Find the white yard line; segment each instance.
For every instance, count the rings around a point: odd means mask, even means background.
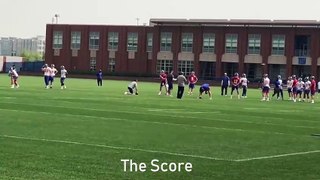
[[[280,154],[276,155],[264,156],[249,158],[235,160],[233,161],[239,162],[243,162],[256,160],[271,159],[283,157],[294,156],[301,155],[312,154],[316,153],[320,153],[320,150],[315,150],[311,151],[299,152],[292,153]]]
[[[201,119],[214,121],[227,122],[245,123],[248,124],[266,125],[277,126],[292,127],[299,128],[316,129],[320,129],[318,127],[310,126],[298,126],[281,124],[267,123],[261,122],[243,121],[233,120],[229,120],[213,118],[202,118],[190,116],[176,115],[172,115],[174,114],[178,114],[176,113],[171,112],[166,114],[167,113],[156,114],[157,116],[161,116],[173,118],[174,117],[181,118],[185,118],[201,120]],[[13,104],[24,105],[28,106],[28,105],[44,107],[50,107],[61,108],[70,109],[83,110],[87,110],[101,112],[112,112],[123,113],[136,114],[150,115],[150,113],[138,112],[132,110],[132,111],[117,110],[111,109],[102,109],[86,108],[65,106],[61,106],[45,104],[33,104],[27,103],[5,102],[0,102],[0,103],[7,104]],[[179,112],[178,113],[182,114],[184,113]],[[218,115],[221,112],[217,112]]]
[[[271,132],[250,130],[240,129],[228,128],[209,126],[202,126],[190,124],[184,124],[165,122],[152,121],[138,120],[129,119],[119,118],[112,118],[95,116],[81,115],[70,114],[64,113],[59,113],[42,112],[32,111],[20,110],[8,109],[4,109],[0,108],[0,110],[5,111],[9,111],[20,112],[29,113],[44,114],[53,115],[57,114],[61,116],[61,115],[77,117],[82,117],[100,119],[112,121],[120,121],[140,123],[152,124],[165,125],[171,126],[188,127],[193,128],[212,129],[228,131],[233,131],[251,133],[273,134],[280,135],[285,135],[294,136],[296,135],[277,132]]]
[[[56,140],[39,138],[35,138],[18,136],[4,135],[0,135],[0,137],[6,138],[17,139],[33,141],[38,141],[56,143],[60,143],[78,145],[94,147],[98,147],[112,149],[120,150],[137,151],[149,153],[164,154],[168,155],[184,157],[188,157],[202,159],[210,160],[223,161],[229,161],[231,162],[235,160],[228,159],[218,158],[206,156],[196,155],[188,154],[178,153],[163,151],[153,150],[137,148],[124,147],[107,145],[99,144],[94,144],[78,142],[74,141]]]

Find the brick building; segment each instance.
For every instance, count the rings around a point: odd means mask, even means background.
[[[95,25],[48,24],[46,34],[46,63],[66,66],[70,70],[87,71],[91,69],[101,69],[105,71],[119,73],[156,74],[162,69],[166,70],[183,71],[189,74],[193,69],[199,77],[205,79],[219,78],[225,72],[231,75],[235,72],[244,73],[251,79],[260,79],[263,73],[269,73],[273,79],[278,73],[284,77],[292,74],[301,75],[314,75],[319,78],[320,74],[320,22],[316,21],[282,20],[225,20],[219,19],[213,20],[191,19],[151,19],[149,26],[129,26]]]

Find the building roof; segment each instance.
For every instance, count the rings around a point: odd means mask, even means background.
[[[150,25],[157,26],[211,26],[251,26],[272,27],[318,27],[320,26],[320,22],[316,20],[277,20],[255,19],[150,19]]]

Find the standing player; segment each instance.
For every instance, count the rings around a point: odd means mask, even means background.
[[[311,103],[314,103],[314,99],[316,98],[314,98],[316,91],[316,84],[315,77],[313,76],[311,76],[311,84],[310,88],[311,96]]]
[[[9,71],[9,75],[11,79],[12,82],[11,87],[12,88],[19,88],[18,80],[18,76],[19,76],[14,66],[12,67],[11,67]]]
[[[50,74],[49,78],[49,82],[50,88],[52,88],[54,80],[54,78],[56,74],[58,71],[55,67],[55,65],[53,64],[51,64]]]
[[[289,97],[289,100],[293,100],[293,94],[292,89],[293,85],[293,81],[291,76],[289,76],[287,82],[287,89]]]
[[[227,75],[227,73],[224,73],[224,76],[222,77],[221,84],[221,96],[225,95],[226,97],[227,95],[227,90],[229,85],[230,87],[230,79]]]
[[[46,63],[42,68],[43,73],[44,71],[44,76],[45,88],[48,89],[49,87],[49,78],[51,74],[51,69]]]
[[[262,91],[263,96],[262,101],[267,101],[271,100],[269,98],[270,82],[270,79],[268,78],[268,74],[264,74],[263,82]]]
[[[97,83],[98,86],[102,86],[102,84],[103,74],[101,68],[97,73],[96,75]]]
[[[299,94],[299,98],[298,101],[301,102],[302,94],[302,93],[304,90],[304,81],[303,83],[302,78],[299,78],[297,84],[297,88],[296,95],[297,93],[296,97],[298,97]],[[295,100],[294,102],[296,102]]]
[[[168,96],[172,96],[171,92],[173,88],[173,81],[177,80],[174,78],[174,76],[173,71],[171,71],[169,75],[168,73],[167,81],[168,89],[167,90],[167,94]]]
[[[197,76],[196,76],[194,71],[192,71],[188,78],[189,84],[189,90],[188,95],[192,95],[193,94],[193,90],[195,86],[195,84],[196,84],[198,80]]]
[[[240,99],[239,90],[238,90],[240,82],[239,74],[237,73],[235,73],[233,77],[231,79],[231,95],[230,97],[232,100],[233,96],[233,91],[236,90],[238,98],[239,99]]]
[[[298,85],[298,81],[295,74],[294,76],[293,74],[292,78],[293,80],[292,87],[293,97],[293,101],[296,102],[297,96]]]
[[[61,66],[61,73],[60,71],[61,76],[60,81],[61,85],[61,89],[66,89],[66,86],[64,82],[65,82],[66,76],[68,74],[67,71],[64,66]]]
[[[159,77],[160,77],[160,90],[158,94],[159,95],[163,94],[162,93],[162,88],[164,87],[166,91],[166,95],[168,91],[167,88],[167,75],[164,70],[161,70]]]
[[[137,80],[133,80],[132,82],[128,84],[128,91],[127,91],[123,94],[128,95],[138,95],[138,87]]]
[[[276,94],[277,96],[277,100],[281,99],[280,98],[280,94],[281,96],[282,101],[283,99],[283,93],[282,80],[280,75],[279,74],[275,83],[275,85],[274,92],[272,96],[273,98]]]
[[[207,84],[202,84],[199,90],[199,99],[202,99],[202,97],[203,91],[204,93],[209,95],[209,99],[211,100],[212,98],[212,94],[211,93],[209,84],[205,83]]]
[[[178,88],[177,95],[177,99],[182,99],[182,97],[184,93],[184,89],[185,85],[188,81],[187,81],[186,77],[185,77],[183,72],[180,72],[178,77],[177,78]]]
[[[247,80],[246,75],[247,74],[243,73],[241,79],[240,77],[240,82],[242,89],[242,98],[247,98],[247,90],[249,81]]]
[[[310,95],[311,82],[309,81],[309,77],[305,77],[304,87],[303,96],[303,101],[311,102],[309,101],[310,99],[309,93]]]

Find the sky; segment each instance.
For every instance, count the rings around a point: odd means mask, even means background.
[[[148,23],[150,18],[172,18],[195,19],[262,19],[285,20],[320,20],[320,1],[316,0],[225,0],[0,0],[0,37],[13,37],[28,38],[40,35],[45,35],[46,25],[52,23],[52,19],[56,13],[60,15],[58,24],[95,24],[132,25]]]

